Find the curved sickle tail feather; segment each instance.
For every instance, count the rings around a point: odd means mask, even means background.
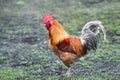
[[[106,40],[106,30],[105,30],[103,25],[102,25],[100,21],[91,21],[87,23],[86,23],[83,28],[82,31],[81,39],[82,41],[83,49],[83,53],[86,54],[87,54],[92,48],[95,52],[97,48],[97,43],[98,39],[97,41],[97,36],[100,31],[101,28],[103,35],[104,33],[104,40]]]

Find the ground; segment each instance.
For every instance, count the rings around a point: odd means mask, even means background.
[[[84,0],[70,0],[69,2],[66,0],[58,0],[60,1],[52,0],[53,1],[45,0],[0,0],[0,79],[3,80],[119,80],[120,78],[120,26],[120,19],[119,21],[120,15],[120,2],[117,0],[88,0],[90,1]],[[102,35],[101,33],[98,37],[98,42],[99,42],[97,51],[96,52],[92,51],[81,60],[73,65],[72,68],[72,75],[69,79],[65,77],[65,73],[67,69],[64,65],[48,46],[46,36],[47,31],[41,21],[43,14],[47,14],[45,13],[52,13],[55,17],[64,27],[67,32],[73,35],[75,35],[79,36],[81,33],[82,26],[87,22],[93,20],[100,20],[103,24],[106,29],[107,33],[107,40],[103,41]]]

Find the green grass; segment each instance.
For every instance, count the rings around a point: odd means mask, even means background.
[[[32,74],[24,71],[24,70],[17,68],[3,67],[5,68],[1,68],[0,71],[0,79],[3,80],[26,80],[27,79],[32,80],[37,79],[37,76],[35,76]]]
[[[99,77],[92,75],[94,76],[86,77],[82,78],[77,76],[76,77],[72,77],[66,78],[68,77],[62,77],[52,76],[45,79],[46,80],[104,80],[102,79],[106,80],[110,80],[113,79],[109,76],[106,76],[106,78]]]
[[[13,80],[24,77],[25,76],[25,72],[21,70],[17,69],[14,69],[7,67],[8,68],[4,67],[6,68],[1,68],[0,71],[0,79],[3,80]]]
[[[3,80],[17,80],[15,79],[22,80],[67,80],[113,80],[111,79],[119,80],[120,78],[120,24],[120,4],[119,0],[68,0],[70,1],[65,0],[61,0],[57,1],[53,0],[52,1],[46,0],[36,0],[32,1],[22,0],[5,0],[0,1],[0,79]],[[85,56],[83,60],[76,63],[72,66],[72,75],[70,78],[66,78],[64,75],[67,69],[59,59],[48,46],[46,37],[46,33],[47,31],[44,26],[41,20],[43,15],[47,13],[52,13],[55,17],[63,26],[67,32],[73,35],[75,35],[80,36],[82,27],[83,27],[86,22],[93,20],[100,20],[104,26],[107,32],[107,40],[103,42],[102,34],[100,34],[98,48],[96,52],[91,51],[88,55]]]

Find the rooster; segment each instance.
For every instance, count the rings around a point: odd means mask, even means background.
[[[67,77],[71,76],[71,68],[72,64],[76,62],[80,58],[84,56],[92,50],[94,50],[94,52],[97,48],[97,36],[100,30],[101,29],[104,35],[104,41],[106,38],[106,31],[100,21],[91,21],[85,24],[83,28],[82,29],[82,33],[80,37],[74,36],[67,33],[62,26],[57,20],[55,20],[54,16],[51,14],[47,14],[43,16],[42,21],[48,31],[48,35],[47,33],[48,38],[48,42],[53,51],[54,51],[55,55],[57,55],[60,59],[68,68],[67,73],[66,71],[66,75]]]

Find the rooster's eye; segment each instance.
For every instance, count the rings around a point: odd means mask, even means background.
[[[51,22],[49,20],[49,18],[47,22]]]

